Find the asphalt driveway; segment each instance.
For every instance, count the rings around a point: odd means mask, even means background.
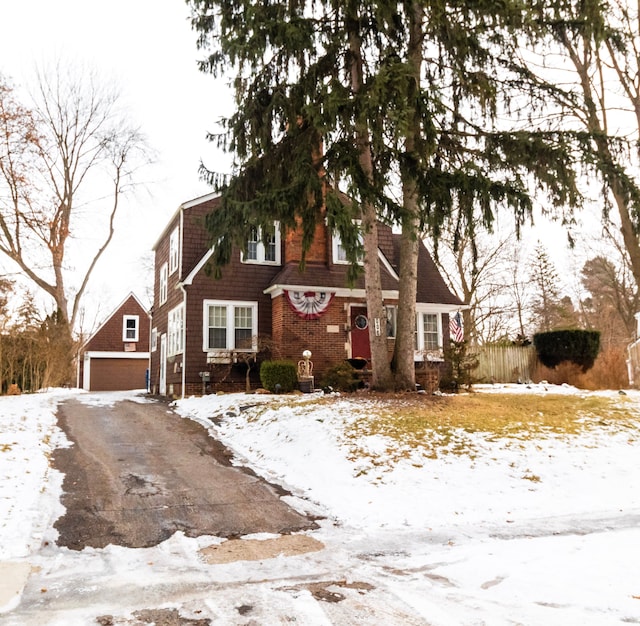
[[[218,442],[211,438],[202,425],[176,415],[168,405],[160,401],[138,402],[127,400],[91,403],[69,400],[59,406],[58,421],[73,446],[55,451],[52,464],[65,475],[62,502],[67,512],[55,522],[59,534],[58,545],[81,551],[86,546],[98,548],[111,544],[135,548],[157,545],[179,530],[189,537],[205,535],[233,537],[254,533],[287,533],[315,527],[314,521],[295,511],[281,499],[283,492],[246,469],[231,466],[228,451]]]

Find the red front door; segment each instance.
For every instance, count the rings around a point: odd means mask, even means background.
[[[371,359],[371,349],[370,349],[368,320],[366,307],[357,307],[353,306],[350,311],[351,341],[351,354],[352,358],[362,358],[368,361]]]

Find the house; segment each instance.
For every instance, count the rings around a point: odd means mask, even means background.
[[[234,251],[230,264],[222,268],[222,278],[213,278],[206,268],[212,254],[203,218],[218,207],[219,197],[211,194],[181,204],[154,245],[155,261],[154,303],[152,309],[150,388],[152,393],[177,397],[227,388],[243,388],[247,360],[256,358],[266,344],[270,347],[270,358],[283,358],[298,362],[305,350],[311,350],[316,380],[329,368],[351,358],[370,359],[367,311],[363,277],[349,288],[347,279],[348,265],[339,238],[332,235],[324,223],[318,223],[313,244],[307,253],[304,272],[299,267],[302,249],[300,232],[281,232],[276,222],[269,234],[253,230],[244,255],[240,249]],[[417,363],[426,363],[432,355],[439,355],[449,336],[449,313],[462,307],[460,300],[449,291],[425,247],[420,246],[415,357]],[[398,295],[399,238],[390,227],[379,224],[379,259],[387,318],[386,329],[390,356],[393,352]]]
[[[89,391],[108,391],[138,389],[145,389],[147,385],[147,374],[149,365],[150,317],[148,312],[135,295],[131,292],[125,299],[91,336],[82,345],[78,353],[77,386]]]

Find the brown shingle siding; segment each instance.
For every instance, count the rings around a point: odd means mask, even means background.
[[[274,347],[270,354],[272,358],[301,359],[303,350],[312,350],[317,381],[328,368],[342,362],[350,356],[350,306],[356,304],[365,305],[363,276],[350,286],[347,279],[348,266],[333,263],[331,235],[323,221],[317,224],[315,240],[307,253],[304,271],[299,270],[302,257],[302,239],[300,230],[282,233],[282,265],[242,263],[239,249],[233,251],[231,262],[220,270],[221,277],[217,279],[206,275],[205,267],[199,267],[209,252],[209,235],[205,227],[205,217],[219,205],[219,198],[206,197],[199,201],[187,202],[173,218],[155,247],[154,294],[153,325],[158,331],[158,350],[151,353],[151,389],[157,389],[159,381],[160,336],[167,333],[168,312],[186,299],[184,319],[185,327],[185,353],[169,358],[167,366],[167,392],[179,395],[184,393],[202,393],[201,371],[211,371],[212,383],[207,389],[224,388],[242,389],[244,384],[244,367],[240,365],[214,365],[207,363],[207,354],[203,349],[203,300],[256,302],[258,306],[257,331],[260,339],[269,338]],[[418,301],[445,305],[460,304],[447,288],[425,248],[421,245],[419,261]],[[378,224],[379,249],[388,263],[380,262],[382,286],[386,296],[394,297],[398,290],[399,238],[388,225]],[[335,294],[327,310],[317,319],[300,318],[289,304],[284,291],[295,288],[325,291]],[[159,272],[161,265],[169,260],[169,239],[172,231],[180,223],[183,229],[181,233],[181,272],[169,275],[168,301],[162,305],[158,304]],[[393,340],[388,340],[389,357],[393,349]],[[257,366],[253,374],[254,384],[257,379]]]

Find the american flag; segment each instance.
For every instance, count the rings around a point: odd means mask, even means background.
[[[450,317],[449,329],[450,333],[450,340],[457,342],[462,342],[464,338],[462,319],[459,311],[452,317]]]

